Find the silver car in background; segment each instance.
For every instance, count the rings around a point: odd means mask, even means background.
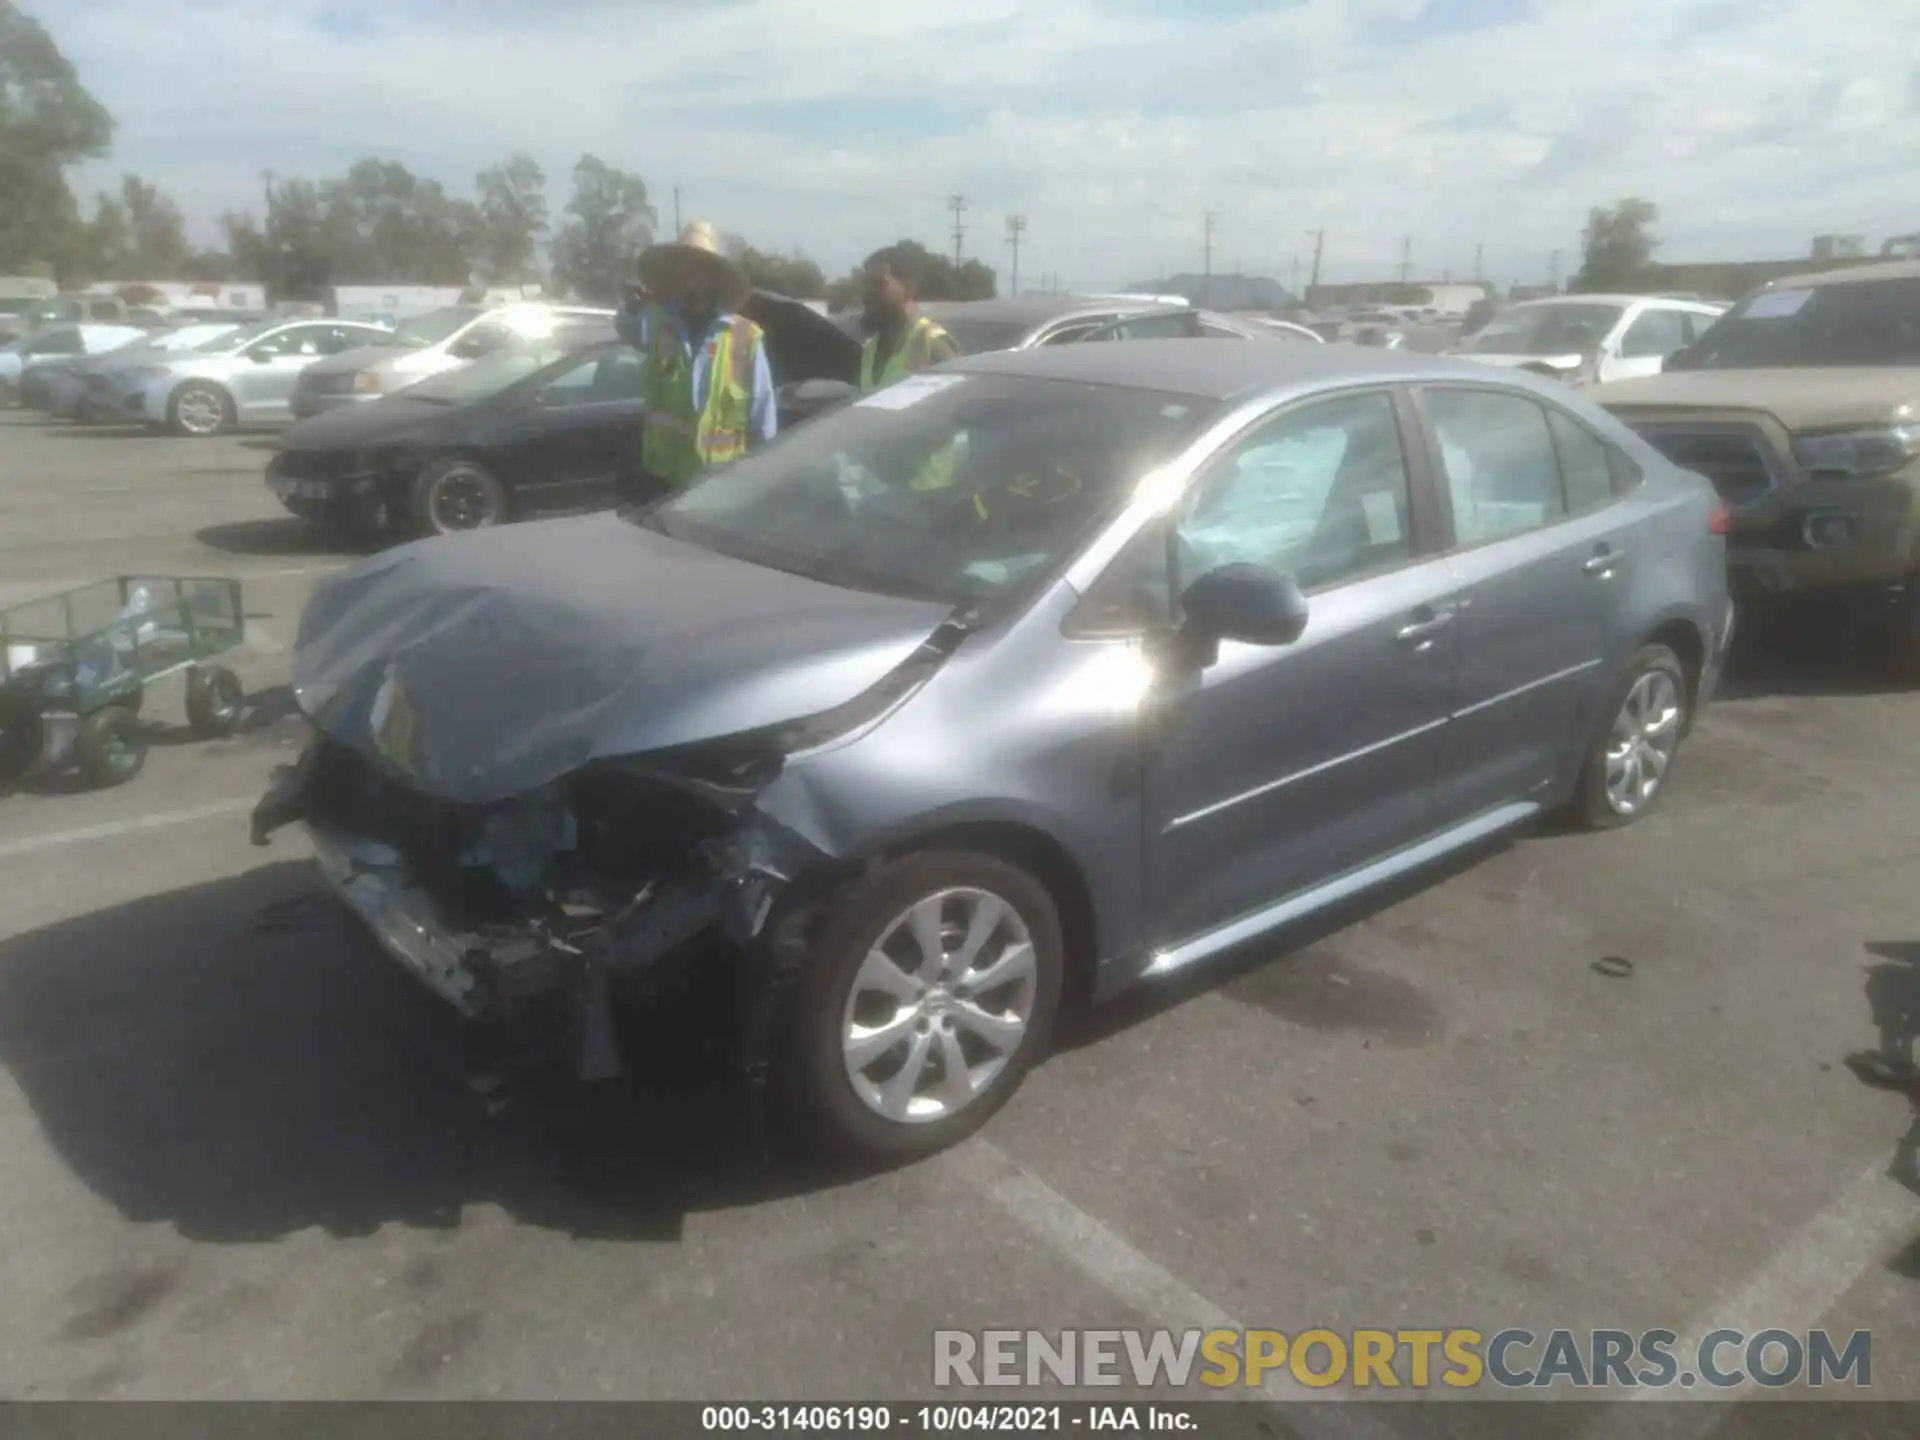
[[[1656,803],[1731,639],[1723,507],[1712,489],[1570,389],[1529,375],[1379,348],[1174,341],[1033,348],[961,358],[815,419],[652,507],[417,542],[330,576],[313,591],[293,661],[294,692],[317,740],[255,810],[255,836],[304,820],[324,877],[403,968],[475,1019],[570,994],[586,1007],[562,1031],[605,1036],[607,995],[650,990],[675,965],[737,963],[742,1068],[835,1147],[896,1158],[942,1148],[983,1123],[1043,1052],[1063,992],[1102,999],[1173,975],[1552,811],[1596,828],[1636,821]],[[921,484],[928,456],[953,457],[948,484]],[[590,1074],[611,1069],[597,1047],[577,1051]]]
[[[561,326],[612,318],[612,310],[524,301],[489,307],[448,306],[399,323],[388,342],[331,356],[307,368],[290,402],[294,419],[305,419],[328,410],[375,399],[497,351],[517,345],[550,341]]]
[[[357,322],[326,320],[270,320],[218,334],[187,350],[156,355],[136,365],[112,371],[112,387],[90,393],[103,419],[137,422],[185,436],[210,436],[243,426],[283,424],[292,419],[288,405],[300,372],[319,358],[380,341],[392,333],[384,327]]]
[[[115,387],[113,378],[119,371],[153,363],[240,328],[237,322],[183,325],[178,328],[153,332],[148,337],[99,355],[74,359],[47,378],[40,408],[54,418],[92,424],[106,412],[95,405],[94,395],[111,396]]]

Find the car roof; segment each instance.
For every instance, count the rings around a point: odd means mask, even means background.
[[[1172,308],[1183,309],[1190,307],[1140,299],[1094,299],[1086,297],[1045,295],[956,302],[923,302],[918,307],[921,313],[936,320],[966,318],[994,322],[1036,325],[1075,313],[1121,313]]]
[[[1776,278],[1763,289],[1797,289],[1886,280],[1920,279],[1920,258],[1848,266],[1843,268]]]
[[[1236,344],[1215,339],[1186,338],[1043,347],[1020,351],[992,352],[948,362],[941,369],[1121,386],[1221,401],[1290,385],[1314,386],[1345,380],[1391,382],[1452,379],[1488,383],[1512,378],[1483,364],[1402,350],[1341,345]]]

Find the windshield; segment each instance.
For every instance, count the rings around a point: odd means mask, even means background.
[[[637,517],[638,522],[719,553],[851,589],[966,606],[1000,601],[1054,571],[1127,502],[1141,476],[1172,453],[1216,407],[1210,402],[1158,392],[1024,377],[961,373],[916,376],[817,419]]]
[[[1557,303],[1519,306],[1498,316],[1457,349],[1462,353],[1545,357],[1579,353],[1599,343],[1615,328],[1624,313],[1624,307],[1611,304]]]
[[[488,398],[514,383],[553,362],[561,353],[557,347],[546,345],[524,345],[500,351],[430,377],[394,392],[412,399],[450,405],[468,403]]]
[[[1670,361],[1669,368],[1714,369],[1798,367],[1867,367],[1920,365],[1920,277],[1887,280],[1842,282],[1801,289],[1760,291],[1744,300],[1714,324],[1677,366]]]
[[[279,328],[287,322],[279,320],[270,320],[242,327],[208,338],[192,348],[199,353],[223,353],[237,349]]]
[[[477,307],[454,306],[441,308],[400,322],[393,332],[393,340],[399,344],[419,347],[433,345],[448,338],[484,312]]]
[[[1015,349],[1032,329],[1027,323],[1002,320],[970,319],[965,317],[943,318],[939,322],[953,338],[963,354],[973,355]]]

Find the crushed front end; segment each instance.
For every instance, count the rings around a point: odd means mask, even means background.
[[[400,966],[470,1021],[514,1025],[556,1015],[568,1018],[577,1079],[611,1079],[620,1069],[610,1010],[616,998],[643,998],[672,987],[696,965],[737,963],[747,984],[749,1017],[771,1008],[753,1001],[779,974],[769,922],[779,901],[807,875],[829,869],[819,852],[754,809],[752,800],[779,763],[749,753],[666,755],[639,762],[596,763],[528,795],[484,806],[428,797],[354,750],[320,734],[297,764],[282,772],[254,812],[253,839],[259,845],[288,822],[305,825],[325,884]],[[741,1051],[750,1076],[762,1073],[760,1024],[749,1023]]]

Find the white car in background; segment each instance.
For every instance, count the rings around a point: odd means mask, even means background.
[[[97,397],[104,417],[124,416],[180,435],[208,436],[242,426],[284,423],[291,419],[289,401],[301,371],[320,358],[377,342],[391,333],[382,326],[338,320],[287,320],[273,319],[219,334],[189,349],[155,355],[146,362],[115,372],[112,393]]]
[[[550,341],[559,328],[595,320],[612,321],[611,309],[556,305],[538,301],[518,301],[496,306],[449,306],[400,322],[390,338],[371,348],[338,354],[312,366],[302,377],[291,402],[291,413],[298,419],[377,398],[511,346]]]
[[[1657,296],[1582,294],[1554,297],[1512,305],[1449,353],[1484,364],[1535,371],[1582,386],[1658,374],[1667,356],[1697,341],[1727,308],[1712,303]]]

